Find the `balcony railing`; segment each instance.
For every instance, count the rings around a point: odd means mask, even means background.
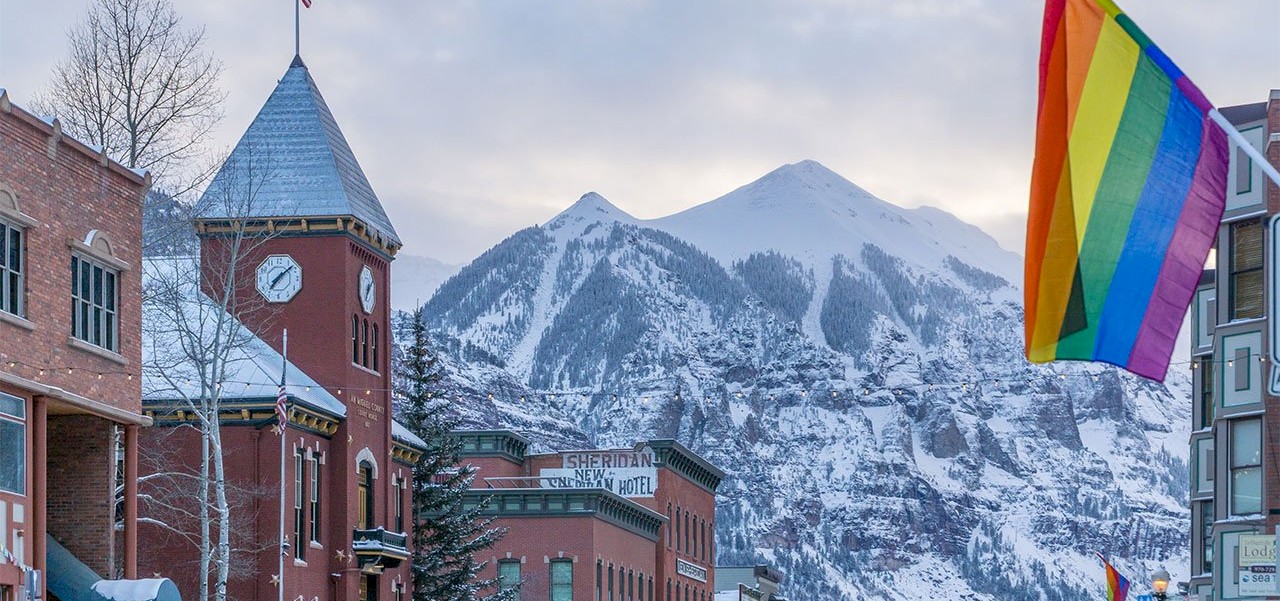
[[[403,561],[409,558],[410,554],[407,548],[407,535],[403,533],[390,532],[381,527],[374,529],[353,529],[353,549],[361,564],[378,562],[385,567],[396,567]]]

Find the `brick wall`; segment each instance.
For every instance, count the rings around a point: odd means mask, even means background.
[[[35,327],[28,329],[7,324],[0,325],[0,369],[25,378],[40,381],[135,413],[141,410],[141,382],[137,375],[141,359],[140,320],[141,203],[146,185],[139,177],[116,166],[105,166],[81,144],[63,136],[50,158],[48,126],[13,106],[8,112],[0,110],[0,183],[16,195],[19,209],[38,223],[26,231],[26,319]],[[116,256],[131,267],[119,277],[119,362],[73,347],[68,340],[70,332],[70,240],[83,241],[93,229],[107,234],[114,246]]]
[[[48,527],[50,534],[73,554],[101,576],[113,576],[115,562],[114,535],[114,483],[115,463],[113,426],[108,420],[86,415],[51,416],[49,418],[48,439],[49,461],[47,506],[49,510]]]

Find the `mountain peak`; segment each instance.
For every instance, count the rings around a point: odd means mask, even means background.
[[[552,219],[547,225],[552,229],[572,223],[621,222],[632,223],[636,219],[614,205],[601,195],[595,192],[588,192],[580,197],[576,202]]]

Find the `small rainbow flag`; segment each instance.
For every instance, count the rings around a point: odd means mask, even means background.
[[[1125,601],[1130,585],[1128,580],[1122,575],[1099,553],[1095,552],[1103,563],[1105,568],[1108,593],[1108,601]]]
[[[1208,116],[1213,107],[1201,92],[1145,34],[1111,0],[1046,0],[1042,39],[1036,149],[1031,188],[1025,263],[1026,356],[1034,362],[1068,359],[1108,362],[1154,380],[1164,379],[1180,325],[1217,231],[1225,201],[1228,155],[1227,136]]]

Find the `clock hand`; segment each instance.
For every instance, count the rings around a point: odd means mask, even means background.
[[[276,286],[294,267],[290,266],[283,271],[273,279],[270,286],[273,290]]]
[[[365,287],[365,294],[368,295],[372,290],[373,283],[371,280]]]

